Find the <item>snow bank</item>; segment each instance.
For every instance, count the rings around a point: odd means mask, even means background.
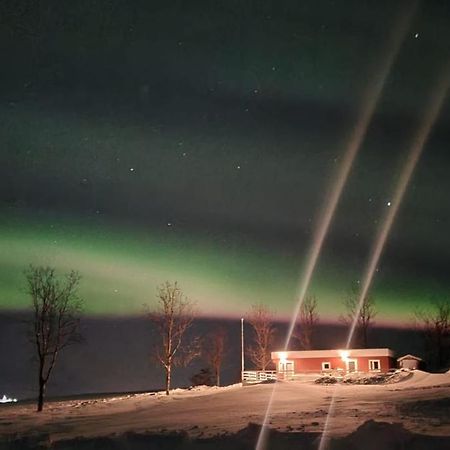
[[[450,371],[443,373],[430,373],[419,370],[415,370],[410,372],[411,376],[403,380],[399,386],[403,387],[414,388],[430,388],[440,386],[450,386]]]
[[[65,441],[53,442],[50,436],[45,434],[26,438],[16,438],[5,443],[10,450],[21,450],[25,448],[42,448],[64,450],[70,450],[75,448],[79,450],[106,449],[154,450],[166,449],[177,450],[212,450],[233,448],[238,449],[254,449],[261,429],[260,425],[249,423],[246,427],[234,433],[220,435],[208,438],[200,438],[190,439],[185,432],[181,432],[158,434],[136,433],[116,434],[102,437],[86,438],[79,437]],[[396,450],[400,449],[419,450],[447,450],[450,445],[450,437],[445,436],[439,437],[420,434],[408,431],[401,424],[371,421],[364,423],[355,431],[346,436],[328,441],[326,445],[327,450]],[[305,450],[317,450],[322,435],[317,432],[282,432],[268,428],[267,437],[267,448],[275,450],[300,449]]]
[[[187,388],[178,388],[170,390],[170,395],[184,395],[182,394],[188,395],[191,393],[202,393],[206,394],[232,390],[238,388],[242,387],[241,383],[225,386],[209,386],[203,385],[195,386]],[[155,395],[162,396],[160,395],[166,396],[165,391],[159,391]]]

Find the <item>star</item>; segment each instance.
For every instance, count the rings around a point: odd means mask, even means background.
[[[389,200],[387,203],[388,208],[389,207],[391,206],[391,202]]]
[[[132,167],[128,170],[130,170],[130,172],[134,172],[135,169]]]
[[[171,227],[172,225],[171,221],[170,223],[169,221],[167,224],[168,227]]]
[[[418,39],[417,38],[419,37],[419,33],[415,33],[414,38]]]
[[[238,164],[236,167],[237,170],[240,170],[241,168],[240,164],[239,166]]]

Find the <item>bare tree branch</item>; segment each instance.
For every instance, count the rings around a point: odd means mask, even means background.
[[[74,271],[67,274],[63,282],[56,277],[55,269],[48,267],[38,267],[30,266],[25,273],[33,311],[33,318],[31,322],[32,333],[30,337],[32,342],[36,347],[39,364],[39,384],[38,411],[42,411],[44,404],[45,390],[59,354],[61,350],[81,340],[81,336],[79,332],[80,315],[82,310],[82,301],[78,296],[77,290],[81,275]]]
[[[450,361],[450,300],[433,300],[429,308],[416,310],[414,314],[417,328],[421,330],[424,339],[425,349],[432,368],[437,369],[447,368]]]
[[[200,343],[198,338],[194,338],[189,341],[185,340],[185,334],[192,325],[195,315],[195,310],[194,303],[184,295],[176,282],[173,284],[167,281],[163,285],[158,288],[157,294],[158,302],[156,308],[147,315],[152,323],[158,335],[158,342],[155,347],[153,352],[158,363],[162,365],[166,372],[166,394],[169,395],[171,380],[171,375],[172,367],[179,366],[184,366],[200,355]]]
[[[247,348],[247,352],[249,355],[251,360],[256,366],[258,370],[266,370],[267,366],[271,363],[270,352],[271,346],[273,342],[275,331],[273,324],[274,316],[273,312],[262,303],[253,305],[250,312],[247,317],[247,320],[253,328],[254,334],[254,344]]]
[[[305,298],[301,306],[296,328],[295,329],[293,335],[300,343],[300,347],[306,350],[312,349],[312,337],[315,327],[320,319],[317,310],[317,299],[315,295],[307,295]]]
[[[359,284],[353,283],[349,291],[344,299],[344,304],[346,311],[346,313],[340,316],[340,320],[346,325],[350,327],[353,322],[356,315],[357,315],[357,325],[355,330],[356,336],[353,341],[357,343],[356,345],[366,348],[368,347],[368,332],[370,328],[374,323],[374,319],[377,314],[375,306],[375,298],[368,294],[363,300],[360,309],[359,306]]]
[[[207,361],[208,366],[212,368],[216,385],[220,387],[220,374],[223,361],[225,354],[225,349],[227,341],[227,333],[224,327],[219,327],[206,335],[203,344],[203,358]]]

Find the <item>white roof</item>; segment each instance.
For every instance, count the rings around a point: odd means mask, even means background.
[[[419,357],[409,354],[407,354],[397,359],[397,361],[401,361],[403,360],[410,359],[420,361],[422,361],[423,360]]]
[[[281,353],[284,359],[330,358],[331,357],[342,357],[342,352],[348,352],[347,357],[380,357],[384,356],[393,357],[394,353],[391,349],[385,348],[372,348],[370,349],[340,349],[318,350],[289,351],[284,352],[282,351],[272,352],[271,355],[272,359],[280,359],[280,355]]]

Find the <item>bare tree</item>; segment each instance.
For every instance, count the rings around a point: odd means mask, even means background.
[[[149,313],[149,318],[155,326],[159,342],[155,345],[154,354],[158,363],[162,365],[166,373],[165,385],[166,391],[166,395],[169,395],[171,384],[171,380],[172,368],[176,366],[186,366],[195,358],[200,355],[200,351],[199,342],[197,338],[186,340],[186,333],[193,323],[195,312],[194,303],[184,295],[176,282],[172,283],[167,281],[158,288],[157,294],[158,302],[155,310]]]
[[[351,326],[356,316],[357,316],[356,327],[355,329],[356,337],[355,341],[364,348],[368,348],[368,332],[370,328],[374,323],[374,319],[377,313],[375,306],[375,299],[371,295],[367,294],[362,301],[360,305],[359,303],[360,297],[358,284],[353,283],[348,293],[344,299],[344,304],[346,311],[345,315],[341,315],[340,320],[346,325]]]
[[[271,363],[270,350],[274,338],[275,328],[273,325],[274,315],[270,309],[261,303],[253,305],[247,319],[253,329],[254,335],[254,343],[247,350],[251,360],[256,366],[258,370],[266,370],[267,366]]]
[[[432,302],[431,309],[422,309],[415,312],[415,318],[417,327],[421,330],[423,334],[426,351],[432,367],[437,369],[446,368],[450,361],[450,300],[438,300]]]
[[[215,380],[215,384],[220,387],[220,374],[223,361],[225,354],[225,350],[227,339],[227,335],[226,331],[224,327],[218,327],[213,331],[207,334],[206,338],[204,339],[203,350],[203,356],[208,364],[212,369]]]
[[[39,366],[39,391],[37,405],[38,412],[43,410],[46,387],[58,356],[63,349],[81,340],[80,327],[80,317],[82,309],[82,301],[79,297],[77,291],[81,275],[74,271],[67,274],[63,280],[58,279],[53,268],[47,267],[37,267],[31,266],[25,273],[28,286],[28,290],[32,300],[33,317],[31,321],[31,340],[36,348]]]
[[[294,336],[300,343],[301,348],[308,350],[312,348],[312,337],[315,327],[319,320],[319,316],[317,310],[317,299],[315,295],[307,295],[305,298],[301,306],[296,328],[294,334]]]

